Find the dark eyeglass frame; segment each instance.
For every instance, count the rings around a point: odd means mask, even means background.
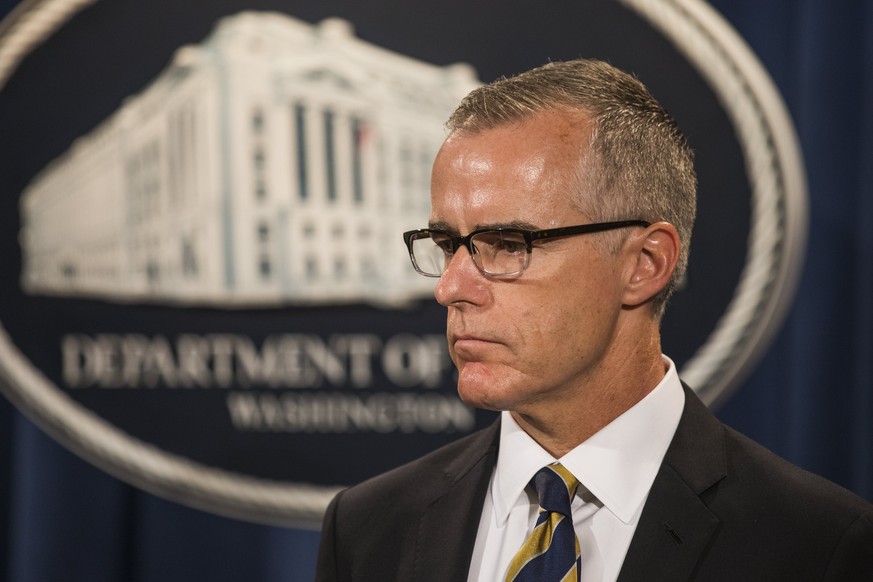
[[[413,244],[415,240],[426,238],[432,238],[432,234],[444,235],[451,246],[452,257],[462,245],[467,249],[479,270],[485,275],[493,277],[506,277],[517,276],[526,269],[529,263],[534,241],[553,239],[631,227],[648,227],[652,223],[642,220],[622,220],[537,230],[532,230],[509,227],[487,228],[476,229],[466,235],[452,236],[445,230],[433,229],[420,229],[404,232],[403,237],[413,266],[420,275],[431,277],[441,277],[443,274],[432,274],[421,270],[416,261],[413,251]],[[475,258],[479,253],[474,251],[472,240],[475,236],[489,232],[513,233],[522,236],[526,244],[527,257],[522,268],[518,272],[508,273],[491,273],[485,270]]]

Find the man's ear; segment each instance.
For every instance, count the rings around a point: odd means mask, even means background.
[[[624,305],[631,307],[643,304],[654,296],[666,286],[675,269],[679,257],[680,243],[678,232],[672,224],[665,222],[659,222],[651,225],[641,232],[632,236],[626,248],[629,252],[627,277],[623,299]]]

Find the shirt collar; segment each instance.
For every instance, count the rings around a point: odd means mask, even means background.
[[[499,526],[505,524],[513,507],[519,503],[527,503],[525,487],[536,472],[545,465],[559,460],[611,512],[624,523],[630,523],[636,513],[641,510],[679,421],[684,405],[684,393],[674,364],[667,356],[662,357],[669,368],[660,383],[639,402],[594,435],[559,459],[553,457],[520,428],[508,412],[502,412],[499,454],[491,488],[494,516]]]

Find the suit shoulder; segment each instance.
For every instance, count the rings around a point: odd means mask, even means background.
[[[818,475],[796,466],[742,434],[725,426],[727,459],[729,464],[728,475],[735,475],[738,480],[744,481],[761,496],[773,501],[775,507],[787,505],[802,507],[805,515],[818,511],[825,513],[833,519],[839,516],[846,520],[854,520],[860,515],[873,511],[873,504],[844,488]]]
[[[719,422],[692,394],[686,400],[686,410],[663,465],[664,478],[656,482],[647,505],[649,516],[672,517],[679,510],[690,510],[693,504],[682,505],[674,499],[691,499],[702,502],[698,525],[716,524],[696,567],[698,580],[869,580],[873,567],[873,506],[866,500],[823,478],[796,466],[745,436]],[[672,475],[678,475],[691,495],[684,497],[676,490],[666,490]]]
[[[691,489],[695,491],[713,508],[725,518],[752,519],[756,516],[766,516],[790,529],[796,525],[806,532],[810,523],[825,524],[839,531],[857,518],[873,509],[873,505],[859,496],[819,476],[798,467],[742,434],[720,422],[686,386],[686,407],[665,461],[679,473]]]
[[[455,483],[485,457],[492,455],[496,456],[499,427],[496,423],[491,426],[448,444],[417,459],[351,487],[344,492],[344,503],[363,504],[378,503],[382,500],[390,500],[395,503],[410,495],[420,499],[428,490]]]
[[[738,579],[869,580],[873,565],[873,504],[842,487],[796,466],[740,433],[725,427],[723,443],[726,466],[724,477],[702,493],[701,498],[719,522],[719,530],[711,543],[702,571],[708,575],[702,579]],[[745,548],[746,559],[731,569],[723,566],[735,558],[737,548]]]

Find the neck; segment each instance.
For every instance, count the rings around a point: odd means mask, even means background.
[[[650,334],[635,335],[625,349],[617,349],[606,356],[591,377],[568,391],[566,396],[552,401],[536,403],[523,409],[510,411],[519,426],[555,458],[559,458],[586,440],[635,405],[654,389],[663,378],[666,372],[662,358],[658,330]]]

